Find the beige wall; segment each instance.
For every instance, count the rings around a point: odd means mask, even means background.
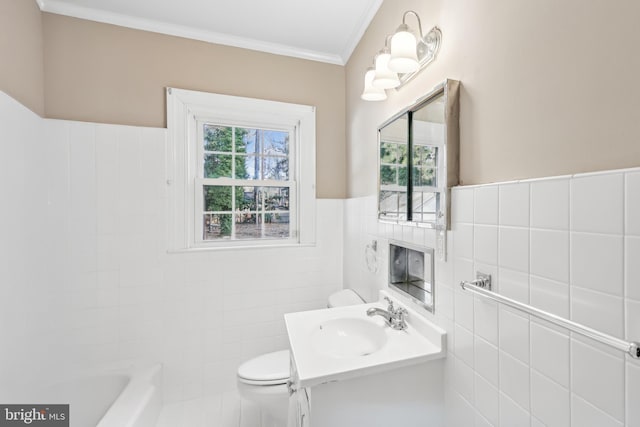
[[[348,192],[352,197],[376,193],[376,128],[384,119],[412,102],[447,77],[461,80],[461,177],[464,184],[470,184],[640,166],[640,57],[637,53],[640,42],[637,19],[640,14],[640,3],[636,0],[594,1],[566,0],[435,0],[427,2],[416,0],[396,0],[385,2],[347,65],[347,116]],[[389,99],[381,103],[367,103],[359,99],[364,71],[384,42],[385,35],[393,32],[401,20],[402,13],[409,9],[416,10],[422,18],[425,31],[437,24],[443,30],[443,43],[438,59],[413,81],[398,92],[389,92]],[[415,26],[413,18],[409,17],[408,24]]]
[[[44,114],[44,95],[42,19],[40,10],[34,0],[0,0],[0,90],[6,93],[41,116]]]
[[[179,88],[313,105],[317,106],[317,195],[321,198],[343,198],[346,194],[345,114],[345,71],[344,67],[190,40],[45,13],[43,17],[44,29],[46,117],[86,121],[160,127],[166,126],[164,88],[168,86]]]

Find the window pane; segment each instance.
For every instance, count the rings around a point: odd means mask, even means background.
[[[284,156],[288,155],[289,151],[289,136],[288,132],[279,131],[265,130],[264,133],[264,140],[263,153],[267,155],[279,155]]]
[[[379,205],[380,213],[390,216],[395,216],[398,212],[398,193],[389,191],[381,191]]]
[[[230,239],[232,232],[232,214],[205,214],[203,217],[203,240]]]
[[[407,165],[407,145],[403,144],[397,146],[397,163],[403,165]]]
[[[253,213],[255,214],[237,214],[235,217],[236,225],[236,239],[258,239],[262,237],[261,215]]]
[[[402,186],[406,186],[408,183],[408,168],[406,167],[399,167],[398,170],[398,184]]]
[[[244,155],[236,157],[236,178],[241,179],[259,180],[263,179],[278,180],[288,180],[289,176],[289,165],[288,158],[284,157],[265,157],[250,155],[245,156]]]
[[[265,157],[263,160],[263,179],[280,180],[288,180],[288,158],[284,157]]]
[[[413,193],[413,219],[416,220],[421,219],[425,221],[436,221],[436,213],[438,209],[438,194],[433,192],[421,192],[417,191]]]
[[[416,186],[437,186],[437,158],[438,148],[430,145],[418,145],[414,147],[413,163],[414,161],[413,177],[415,187]]]
[[[203,186],[204,206],[204,210],[210,212],[232,211],[232,196],[233,192],[231,186]]]
[[[435,167],[436,165],[436,161],[438,148],[433,146],[426,146],[416,145],[414,148],[414,165],[421,165]]]
[[[265,211],[282,210],[289,210],[289,187],[263,187],[261,190],[261,200],[263,204]]]
[[[258,214],[237,214],[235,217],[235,225],[236,229],[235,236],[238,239],[280,238],[287,238],[290,236],[289,217],[289,212],[270,212],[272,213]]]
[[[393,166],[389,166],[383,165],[380,169],[380,175],[381,185],[397,184],[397,168]]]
[[[235,179],[251,179],[253,174],[253,170],[247,166],[252,166],[254,165],[248,162],[248,156],[241,155],[237,155],[235,159]]]
[[[204,147],[205,151],[213,151],[232,152],[232,128],[214,125],[204,124]]]
[[[246,128],[236,128],[236,146],[242,146],[242,150],[236,148],[237,152],[245,152],[250,154],[275,155],[281,155],[285,156],[289,154],[289,133],[284,131],[280,131]],[[240,134],[243,141],[238,141]]]
[[[248,130],[243,128],[235,128],[235,153],[247,153],[247,140]]]
[[[403,192],[381,191],[379,201],[379,210],[381,215],[387,218],[393,219],[406,220],[407,193]]]
[[[256,211],[257,209],[259,198],[259,188],[255,187],[236,187],[236,193],[242,195],[237,205],[236,209],[242,211],[248,210],[249,211]]]
[[[417,167],[413,169],[413,183],[415,187],[426,186],[436,186],[436,170],[431,167]]]
[[[252,155],[246,156],[239,156],[238,159],[240,159],[242,163],[242,170],[245,172],[243,177],[236,175],[237,178],[244,179],[258,180],[261,179],[261,157]]]
[[[403,192],[398,194],[398,198],[399,210],[398,219],[402,220],[406,220],[407,218],[407,192]]]
[[[381,163],[393,164],[396,163],[397,157],[396,149],[397,145],[392,143],[382,142],[380,149],[380,159]]]
[[[203,178],[210,178],[231,177],[232,169],[232,155],[205,154],[204,159],[204,171]]]
[[[289,212],[274,212],[265,214],[264,234],[265,237],[274,238],[289,238]]]
[[[242,129],[242,135],[241,143],[244,148],[246,153],[253,154],[260,153],[261,137],[260,133],[255,129]],[[241,132],[237,132],[238,135]],[[237,130],[240,131],[240,129]]]

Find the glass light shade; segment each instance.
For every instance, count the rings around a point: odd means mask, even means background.
[[[392,71],[387,67],[391,56],[388,52],[384,51],[377,55],[375,62],[375,76],[372,83],[374,87],[382,89],[388,89],[397,87],[400,85],[400,81],[396,73]]]
[[[387,67],[392,71],[398,73],[408,73],[417,71],[419,67],[419,63],[417,55],[417,43],[416,38],[412,33],[408,31],[408,28],[404,29],[401,26],[391,39],[391,56]]]
[[[373,68],[369,68],[365,74],[364,83],[364,90],[360,98],[367,101],[379,101],[384,100],[388,97],[383,89],[377,88],[372,85],[372,82],[375,76],[375,71]]]

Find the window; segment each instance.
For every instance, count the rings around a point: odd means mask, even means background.
[[[237,247],[313,243],[315,218],[315,112],[313,107],[269,101],[174,89],[167,89],[169,141],[169,195],[172,208],[169,231],[171,247],[175,250],[215,247]]]

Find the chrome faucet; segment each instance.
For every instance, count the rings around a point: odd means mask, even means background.
[[[406,316],[408,315],[407,310],[401,307],[401,308],[396,309],[392,300],[387,297],[383,298],[388,302],[388,306],[386,310],[376,307],[369,308],[367,311],[368,316],[380,315],[384,318],[386,323],[394,329],[397,330],[403,330],[407,328],[407,324],[405,320]]]

